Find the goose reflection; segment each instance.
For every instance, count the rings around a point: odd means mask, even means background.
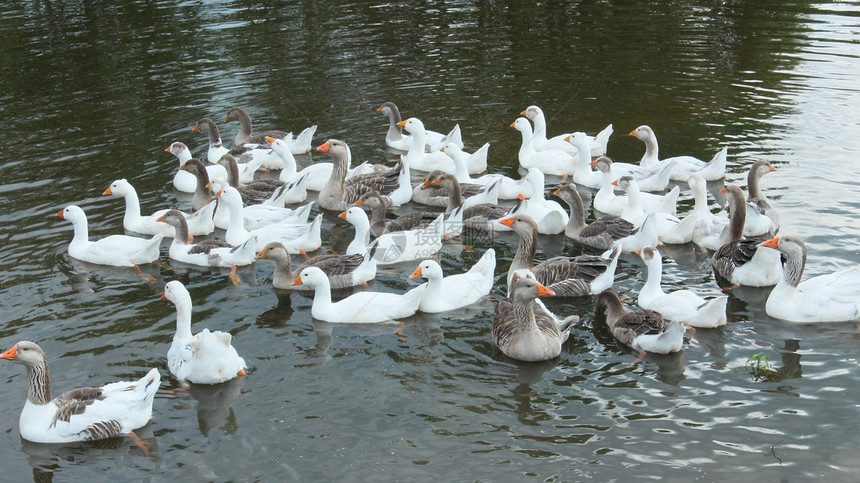
[[[279,300],[276,306],[260,314],[257,318],[257,324],[263,327],[274,328],[282,328],[287,326],[287,322],[292,318],[294,311],[291,305],[291,291],[274,290]]]
[[[300,365],[300,367],[322,365],[328,362],[332,357],[328,352],[333,340],[333,329],[338,326],[347,327],[349,331],[360,336],[368,337],[379,335],[394,334],[400,338],[405,337],[401,330],[405,324],[398,322],[390,322],[367,324],[352,324],[348,323],[342,324],[326,322],[321,320],[313,319],[312,324],[317,337],[317,342],[314,347],[301,350],[308,362]]]
[[[234,434],[238,429],[238,423],[232,406],[234,398],[241,392],[244,387],[245,378],[234,378],[223,383],[213,385],[191,384],[188,394],[197,401],[197,413],[199,429],[203,435],[208,437],[213,430],[217,430],[226,435]]]
[[[34,443],[21,438],[22,450],[27,456],[27,460],[32,469],[34,482],[53,482],[54,471],[71,466],[96,467],[104,465],[114,466],[121,459],[129,455],[135,457],[147,457],[131,438],[125,437],[115,437],[93,441],[52,444]],[[149,457],[158,460],[158,442],[154,435],[151,422],[145,426],[135,430],[135,434],[152,445],[149,451]],[[60,466],[59,461],[64,462]]]

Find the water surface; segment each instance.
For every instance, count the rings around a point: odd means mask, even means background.
[[[459,123],[469,146],[490,142],[490,171],[515,174],[519,134],[508,126],[528,104],[542,106],[551,135],[579,129],[593,134],[612,122],[609,156],[618,161],[638,161],[645,146],[625,133],[646,122],[657,131],[663,157],[690,153],[707,159],[724,146],[729,148],[729,182],[745,186],[746,169],[759,158],[780,168],[761,183],[781,214],[782,232],[803,236],[809,250],[808,277],[860,262],[858,247],[860,59],[860,8],[850,3],[768,2],[527,2],[479,0],[414,4],[310,1],[263,4],[252,2],[6,2],[0,9],[0,116],[3,120],[0,178],[2,348],[24,339],[38,341],[48,354],[56,391],[141,376],[149,366],[161,369],[164,389],[178,387],[165,367],[175,322],[173,305],[158,300],[165,282],[180,279],[194,298],[194,329],[228,330],[252,369],[248,377],[224,385],[156,398],[153,422],[139,433],[154,444],[149,458],[126,440],[67,446],[34,445],[21,440],[16,426],[27,383],[21,366],[3,365],[0,453],[8,478],[46,480],[304,480],[623,480],[632,475],[673,480],[857,478],[857,323],[795,325],[770,318],[763,312],[768,290],[744,289],[730,294],[728,327],[697,332],[680,355],[647,357],[641,364],[596,321],[589,298],[550,304],[559,313],[583,316],[559,359],[541,364],[517,363],[502,356],[491,343],[490,323],[517,240],[508,233],[497,238],[497,285],[491,297],[465,310],[407,318],[404,325],[344,326],[312,320],[310,297],[273,291],[269,262],[239,270],[243,283],[234,288],[221,270],[203,270],[172,264],[144,268],[159,280],[151,285],[127,270],[82,264],[66,254],[72,226],[52,215],[71,202],[86,209],[93,237],[121,232],[122,200],[99,196],[112,180],[125,177],[138,189],[144,213],[168,206],[187,207],[189,199],[171,189],[177,162],[163,149],[178,139],[203,158],[207,139],[190,129],[201,116],[216,119],[226,142],[233,139],[237,125],[220,122],[234,104],[249,110],[257,129],[276,128],[295,131],[317,123],[316,145],[331,137],[347,140],[357,161],[391,161],[383,143],[387,120],[374,110],[388,99],[438,132]],[[708,259],[685,246],[664,248],[664,285],[718,295]],[[644,281],[642,261],[627,255],[618,266],[618,288],[634,297]],[[402,292],[415,265],[402,263],[380,273],[374,289]],[[446,272],[461,272],[481,255],[447,244],[439,260]],[[343,250],[352,232],[332,214],[325,215],[324,247]],[[754,381],[744,366],[753,354],[763,354],[777,371],[768,381]],[[545,237],[538,257],[581,251],[561,237]],[[682,209],[691,207],[690,193],[683,191]],[[300,164],[326,158],[301,156]]]

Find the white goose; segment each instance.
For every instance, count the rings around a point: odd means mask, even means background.
[[[178,170],[173,179],[174,188],[182,192],[191,193],[195,192],[197,185],[197,181],[194,175],[184,170]],[[184,143],[180,142],[174,142],[164,150],[170,152],[178,159],[180,167],[184,165],[188,160],[192,158],[190,151]],[[222,176],[227,178],[227,173],[223,166],[216,164],[205,166],[210,178]]]
[[[680,222],[676,228],[670,232],[662,234],[661,241],[668,244],[683,244],[691,241],[706,249],[715,250],[728,241],[728,219],[713,214],[708,208],[706,182],[699,174],[693,172],[688,179],[688,183],[694,195],[694,208]]]
[[[166,284],[161,299],[173,302],[176,309],[176,332],[167,354],[167,361],[170,372],[183,384],[191,383],[198,384],[218,384],[246,374],[247,366],[243,358],[239,356],[235,348],[231,345],[232,337],[230,333],[205,329],[193,335],[191,329],[192,300],[188,291],[182,283],[174,280]]]
[[[568,213],[558,202],[545,199],[545,178],[543,172],[536,168],[529,168],[528,179],[532,186],[532,196],[522,202],[516,212],[528,215],[532,218],[537,225],[539,234],[558,234],[564,232],[569,219]]]
[[[24,365],[27,369],[28,383],[28,395],[19,419],[20,436],[25,440],[37,443],[57,443],[98,440],[129,434],[144,451],[148,453],[149,444],[141,441],[132,431],[147,424],[151,418],[153,401],[160,384],[160,374],[154,367],[139,381],[111,383],[101,387],[88,387],[71,390],[62,394],[56,398],[52,398],[51,381],[45,354],[37,344],[29,341],[21,341],[0,355],[0,359]]]
[[[408,278],[424,277],[428,280],[418,310],[427,313],[436,313],[453,310],[473,304],[483,297],[489,294],[493,286],[496,262],[494,249],[489,249],[467,272],[443,277],[442,267],[435,260],[423,260]]]
[[[74,230],[74,236],[68,248],[69,255],[80,260],[96,264],[125,267],[131,267],[141,264],[151,263],[158,259],[160,244],[164,234],[157,234],[148,239],[124,235],[111,235],[96,241],[89,241],[87,217],[83,210],[75,205],[70,205],[57,213],[57,217],[64,218],[72,223]]]
[[[123,219],[123,225],[125,229],[134,232],[149,235],[162,234],[168,237],[173,237],[175,232],[174,227],[157,222],[158,218],[167,213],[170,209],[162,209],[146,217],[142,217],[138,196],[132,185],[125,178],[114,181],[102,194],[124,197],[125,203],[125,211]],[[189,234],[194,236],[207,235],[213,232],[215,228],[215,223],[213,218],[217,202],[213,199],[210,203],[191,215],[181,213],[186,220]]]
[[[687,326],[698,328],[712,328],[727,324],[726,311],[728,297],[723,294],[708,301],[689,290],[677,290],[666,294],[661,287],[662,273],[662,259],[656,248],[647,247],[638,251],[647,268],[647,276],[645,284],[640,291],[637,301],[640,307],[658,312],[667,320],[684,322]]]
[[[175,229],[176,235],[173,239],[169,248],[168,256],[172,259],[182,262],[199,266],[216,267],[232,267],[249,265],[255,261],[255,254],[256,238],[252,235],[241,245],[233,247],[223,240],[208,239],[193,245],[193,236],[188,234],[188,227],[182,214],[177,210],[169,210],[163,216],[159,217],[158,221],[168,225]]]
[[[832,273],[811,278],[801,282],[807,256],[805,244],[798,236],[780,236],[763,242],[760,246],[775,250],[784,255],[783,276],[771,292],[766,303],[766,311],[769,316],[795,322],[831,322],[860,320],[860,265]]]
[[[259,251],[267,244],[273,241],[278,241],[282,243],[293,253],[298,253],[302,250],[311,251],[318,249],[321,245],[320,233],[322,214],[317,215],[312,223],[293,223],[288,220],[280,221],[249,230],[245,228],[243,210],[240,194],[233,188],[228,186],[221,191],[219,195],[229,208],[230,218],[229,224],[224,237],[228,243],[234,246],[242,245],[250,236],[255,235],[257,240],[255,250]]]
[[[637,226],[641,226],[648,216],[653,216],[656,222],[657,233],[660,237],[676,229],[680,221],[678,218],[671,214],[665,212],[657,211],[646,213],[642,207],[640,193],[636,181],[631,177],[626,175],[618,180],[612,182],[612,184],[618,186],[627,193],[627,199],[628,203],[620,217],[625,219]]]
[[[440,213],[438,218],[429,225],[419,229],[385,233],[375,239],[378,264],[383,265],[426,258],[432,256],[441,249],[444,232],[444,213]],[[369,248],[370,223],[366,213],[359,207],[353,206],[340,214],[339,217],[345,219],[354,226],[356,231],[354,239],[347,248],[346,254],[364,254]]]
[[[602,213],[619,216],[628,208],[630,202],[625,195],[619,196],[615,194],[613,182],[617,179],[611,167],[615,165],[608,157],[602,156],[590,163],[596,167],[601,175],[600,187],[593,199],[594,208]],[[661,212],[675,214],[677,201],[680,193],[680,188],[676,186],[663,196],[639,191],[639,202],[645,212]]]
[[[650,169],[658,169],[665,163],[674,162],[671,178],[677,181],[685,181],[691,173],[695,172],[702,176],[706,181],[716,181],[725,177],[727,158],[727,147],[720,150],[711,161],[706,162],[692,156],[680,156],[659,160],[659,149],[656,136],[651,128],[646,125],[641,125],[629,133],[646,144],[646,151],[640,162],[640,166]]]
[[[543,111],[537,106],[532,105],[520,113],[525,116],[534,123],[533,135],[534,137],[533,145],[536,151],[542,151],[548,149],[553,149],[565,151],[572,155],[578,155],[578,149],[567,142],[566,138],[573,133],[560,134],[548,140],[546,134],[547,130],[545,117]],[[606,153],[609,138],[614,130],[612,124],[610,124],[594,137],[587,136],[589,149],[588,150],[590,156],[600,156]]]
[[[386,115],[389,119],[389,128],[386,134],[386,145],[390,147],[404,151],[408,151],[412,147],[413,140],[411,136],[402,134],[402,126],[398,125],[402,120],[398,107],[392,102],[385,102],[376,110]],[[455,125],[453,129],[448,135],[444,135],[435,131],[425,130],[425,151],[432,151],[440,149],[444,144],[453,143],[462,148],[463,146],[459,125]]]
[[[453,174],[454,172],[454,165],[453,160],[438,149],[429,152],[425,152],[425,131],[423,123],[418,118],[410,118],[397,124],[411,133],[412,143],[407,152],[405,158],[411,169],[426,171],[441,170]],[[475,171],[469,166],[469,172],[480,172],[483,170]],[[484,169],[486,166],[486,159],[484,159]]]
[[[468,171],[465,158],[466,154],[456,145],[452,143],[448,143],[441,149],[453,159],[455,167],[454,175],[460,184],[474,184],[488,186],[500,180],[498,195],[498,199],[517,199],[521,196],[528,198],[533,194],[531,181],[528,179],[528,175],[518,180],[499,174],[487,174],[476,178],[472,178]],[[489,147],[489,142],[478,150]]]
[[[510,125],[521,133],[522,139],[521,145],[518,152],[518,158],[520,166],[526,169],[534,167],[540,169],[543,173],[553,175],[569,175],[574,174],[574,161],[575,157],[564,151],[551,149],[547,149],[542,151],[536,151],[533,144],[533,135],[531,125],[526,118],[522,117],[517,119]]]
[[[307,267],[301,271],[300,275],[293,281],[292,285],[307,285],[314,288],[314,295],[311,313],[314,318],[328,322],[341,323],[373,323],[384,322],[411,316],[417,311],[426,285],[421,285],[403,294],[398,294],[366,291],[353,294],[337,302],[331,302],[331,291],[328,277],[319,267]]]

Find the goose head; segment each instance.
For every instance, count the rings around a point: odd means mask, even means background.
[[[294,279],[291,285],[305,285],[311,287],[316,287],[325,284],[327,281],[327,276],[319,267],[308,267],[301,271],[299,276]]]
[[[600,156],[590,163],[600,171],[604,173],[610,173],[612,166],[612,160],[605,156]]]
[[[278,261],[289,261],[290,257],[289,253],[285,246],[280,242],[270,242],[260,251],[255,256],[256,259],[268,259]]]
[[[339,214],[339,218],[346,219],[348,222],[357,227],[364,226],[369,226],[369,220],[366,213],[359,207],[354,206]]]
[[[397,125],[404,128],[409,132],[413,134],[420,132],[424,132],[425,128],[422,121],[417,118],[413,117],[401,122],[397,123]]]
[[[165,147],[165,152],[169,152],[178,158],[182,162],[186,161],[191,158],[191,154],[189,149],[184,143],[180,142],[174,142],[166,148]]]
[[[648,246],[636,251],[647,265],[654,260],[658,259],[660,255],[658,251],[655,247]]]
[[[533,278],[529,277],[523,277],[516,279],[512,285],[511,297],[514,301],[523,302],[527,302],[533,300],[539,296],[551,296],[556,294],[554,292],[541,284]]]
[[[174,305],[186,304],[191,304],[191,298],[189,293],[185,286],[178,280],[168,282],[165,286],[160,300],[168,300],[175,304]]]
[[[230,186],[223,186],[223,188],[215,193],[216,195],[221,197],[228,206],[242,206],[242,199],[240,193],[234,188]]]
[[[381,112],[390,118],[394,118],[396,122],[400,122],[400,115],[399,110],[395,104],[391,102],[384,102],[378,109],[377,107],[377,112]]]
[[[790,257],[798,259],[806,259],[806,249],[805,244],[799,237],[788,235],[783,236],[778,236],[760,243],[760,246],[774,249],[779,251]]]
[[[118,179],[111,183],[111,184],[103,193],[103,195],[109,195],[122,197],[135,191],[131,184],[125,179]]]
[[[520,115],[524,116],[530,120],[534,121],[537,117],[543,115],[542,109],[535,105],[531,105],[520,113]]]
[[[371,191],[362,195],[354,204],[354,206],[366,207],[372,209],[380,207],[387,207],[385,200],[377,191]]]
[[[201,118],[195,125],[192,129],[193,132],[202,132],[210,136],[214,135],[220,138],[220,134],[216,124],[209,118]]]
[[[533,219],[526,214],[518,213],[510,217],[498,221],[500,223],[513,229],[519,236],[536,236],[537,232],[537,225]]]
[[[249,114],[243,109],[239,107],[231,107],[228,111],[226,115],[225,123],[229,123],[233,121],[237,121],[242,122],[243,118],[248,124],[250,128],[251,122]]]
[[[568,142],[572,145],[578,149],[583,150],[590,153],[590,143],[587,136],[584,132],[575,132],[567,138]]]
[[[647,125],[641,125],[628,134],[634,136],[639,140],[646,141],[654,137],[654,133],[651,127]]]
[[[529,122],[525,117],[519,117],[510,125],[525,135],[531,136],[532,134],[531,124]]]
[[[436,279],[442,279],[443,273],[441,266],[435,260],[424,260],[419,265],[409,276],[410,279],[421,277],[433,280]]]
[[[16,363],[22,364],[29,367],[46,364],[46,358],[44,352],[36,343],[29,341],[19,341],[18,343],[0,355],[0,359],[4,359]]]
[[[57,217],[65,219],[69,221],[74,225],[80,223],[86,223],[87,219],[84,211],[79,207],[75,205],[69,205],[62,210],[56,214]]]
[[[612,182],[612,185],[619,187],[623,191],[627,192],[630,188],[635,182],[632,176],[626,175]]]

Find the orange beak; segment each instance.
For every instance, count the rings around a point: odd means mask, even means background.
[[[172,151],[171,150],[171,146],[169,146],[163,151],[168,152]]]
[[[160,298],[160,300],[165,301],[163,300],[167,300],[166,294],[166,290],[165,292],[163,292]]]
[[[721,194],[725,194],[726,192],[726,188],[722,188],[720,191]]]
[[[187,242],[188,243],[190,244],[193,243],[194,237],[193,235],[188,235]]]
[[[276,138],[268,136],[266,136],[265,139],[269,144],[271,144],[275,142]]]
[[[230,121],[229,116],[225,117],[225,123],[229,123]]]
[[[515,121],[511,123],[510,126],[511,127],[515,127],[515,125],[516,121]]]
[[[165,221],[164,216],[164,215],[161,216],[155,221],[159,222],[163,222]]]
[[[181,170],[185,170],[186,168],[186,164],[188,163],[183,163],[183,165],[181,165],[179,169]]]
[[[514,217],[512,216],[501,220],[499,220],[499,224],[500,223],[511,228],[514,220]]]
[[[538,296],[554,296],[555,294],[556,293],[541,284],[537,284],[538,290]]]
[[[527,110],[528,109],[524,110],[519,114],[523,116],[525,116],[527,114]]]
[[[431,183],[430,178],[426,178],[423,182],[421,186],[422,189],[426,189],[427,187],[431,185]]]
[[[192,128],[192,132],[194,132],[198,131],[198,124],[194,124],[196,125]]]
[[[255,255],[255,259],[267,258],[267,252],[264,248],[264,250],[262,250]]]
[[[216,196],[221,196],[223,192],[223,190],[220,190],[215,193]]]
[[[636,254],[641,256],[642,250],[640,249],[635,252]]]
[[[64,210],[60,210],[56,215],[56,217],[63,218],[64,218]]]
[[[363,202],[361,198],[359,198],[354,204],[354,206],[362,206],[363,204]]]
[[[326,142],[316,148],[317,151],[322,152],[328,153],[330,149],[330,144],[327,140]]]
[[[299,276],[295,278],[291,284],[291,286],[300,285],[302,285],[302,281],[301,276]]]
[[[401,127],[405,127],[406,121],[404,120],[405,121],[401,121],[396,124],[397,126]]]
[[[610,183],[614,186],[618,186],[618,180],[615,180]]]
[[[555,190],[554,189],[553,194],[557,196],[560,195],[560,188]]]
[[[571,136],[568,136],[564,138],[564,141],[569,142],[570,142]]]
[[[111,195],[112,193],[110,186],[101,194],[104,195]]]
[[[345,219],[347,215],[347,214],[346,210],[338,215],[339,218]]]
[[[520,203],[521,202],[525,200],[525,196],[521,193],[519,195],[518,193],[517,199]]]
[[[419,265],[409,276],[409,278],[412,279],[422,277],[422,271],[420,266]]]
[[[591,167],[596,167],[596,160],[597,159],[593,160],[589,163]]]
[[[206,184],[205,187],[206,188],[211,189],[211,182],[210,182]]]
[[[777,171],[777,168],[773,166],[771,166],[770,171]]]
[[[17,360],[17,344],[1,354],[0,355],[0,359],[4,359],[8,360],[13,361]]]
[[[633,130],[629,133],[629,135],[634,136],[635,136],[636,129],[635,131],[635,129]]]
[[[775,237],[773,238],[761,243],[760,245],[766,247],[770,248],[777,249],[779,244],[779,238],[781,237]]]

